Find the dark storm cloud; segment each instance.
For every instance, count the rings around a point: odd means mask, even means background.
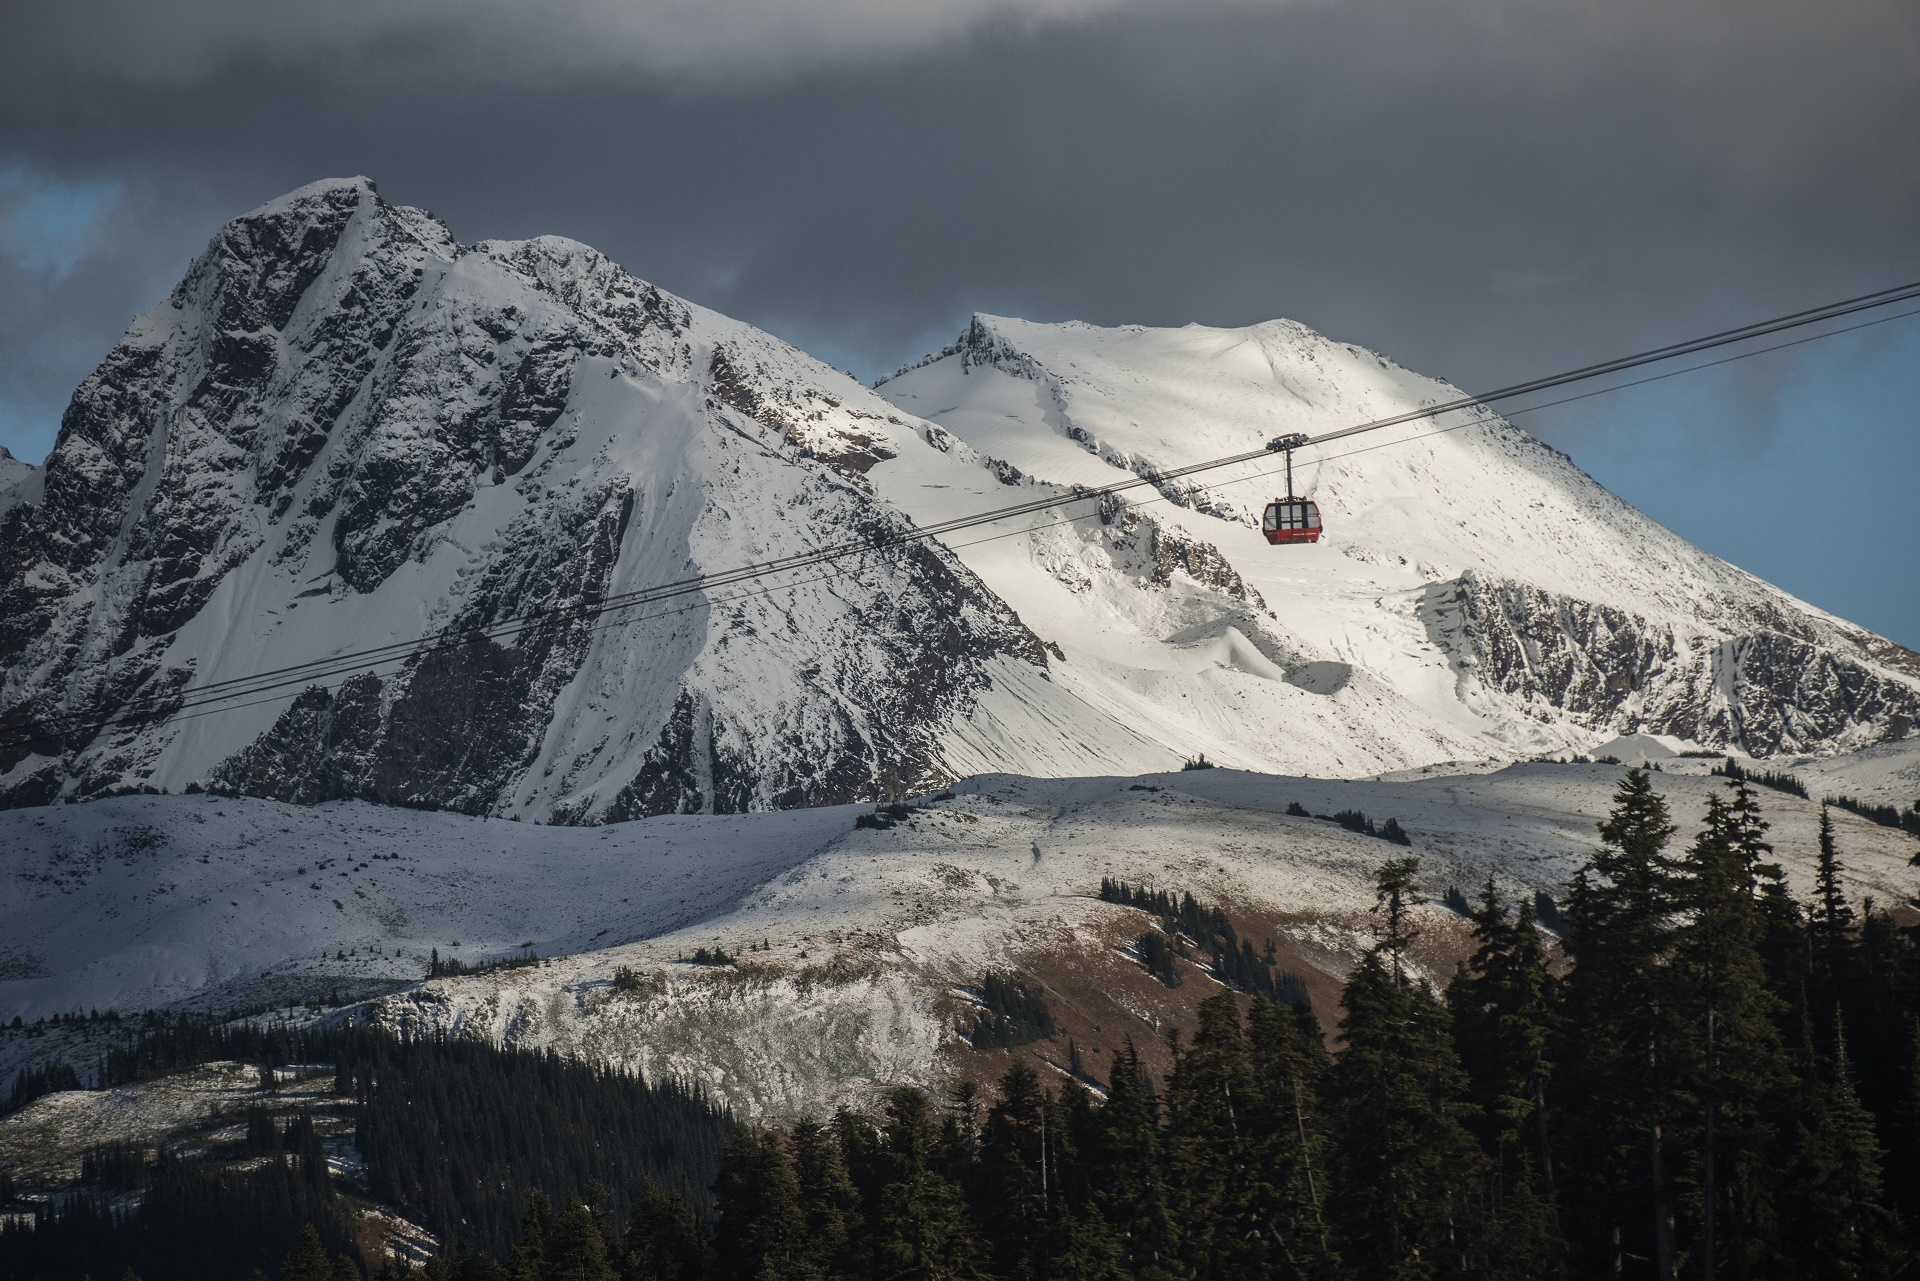
[[[358,56],[402,48],[411,67],[431,65],[516,80],[611,69],[715,83],[743,76],[763,79],[911,53],[990,25],[1029,30],[1155,4],[1156,0],[685,0],[570,0],[532,5],[516,0],[311,0],[296,4],[264,4],[254,0],[15,0],[9,28],[16,34],[15,57],[0,53],[0,66],[16,76],[182,85],[218,74],[236,61]]]
[[[134,310],[150,305],[220,220],[312,177],[366,172],[394,199],[433,208],[464,238],[563,232],[598,246],[638,273],[870,375],[951,336],[972,309],[1108,322],[1237,324],[1285,314],[1471,387],[1920,274],[1920,166],[1914,165],[1920,21],[1906,1],[1504,0],[1209,4],[867,0],[580,3],[532,7],[495,1],[162,4],[118,3],[13,5],[0,60],[0,159],[32,190],[112,189],[56,272],[32,229],[1,230],[0,388],[17,416],[58,402]]]

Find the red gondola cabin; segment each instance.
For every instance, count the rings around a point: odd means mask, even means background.
[[[1265,509],[1261,530],[1269,544],[1313,543],[1318,541],[1322,531],[1321,515],[1316,503],[1310,499],[1290,496],[1269,503]]]

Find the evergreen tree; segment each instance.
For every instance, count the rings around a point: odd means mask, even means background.
[[[328,1256],[318,1232],[312,1223],[308,1223],[302,1229],[296,1251],[283,1262],[279,1281],[329,1281],[330,1270]]]
[[[512,1281],[547,1281],[549,1270],[547,1243],[554,1226],[550,1198],[537,1188],[529,1195],[527,1208],[522,1218],[519,1239],[511,1251],[508,1266]]]
[[[1675,1196],[1668,1143],[1670,1126],[1687,1108],[1676,1096],[1669,1060],[1677,1037],[1675,1004],[1664,966],[1672,943],[1677,907],[1677,866],[1664,850],[1676,829],[1645,771],[1629,769],[1614,797],[1614,807],[1600,827],[1602,845],[1577,872],[1568,896],[1566,945],[1574,963],[1566,988],[1564,1036],[1554,1056],[1565,1139],[1555,1173],[1568,1234],[1596,1273],[1622,1275],[1629,1256],[1652,1260],[1655,1281],[1675,1281]]]
[[[548,1249],[547,1281],[613,1281],[614,1272],[602,1227],[593,1207],[584,1200],[574,1199],[555,1221]]]
[[[1235,994],[1224,991],[1200,1004],[1198,1031],[1179,1057],[1168,1089],[1170,1184],[1177,1192],[1177,1212],[1182,1229],[1182,1258],[1195,1276],[1267,1276],[1269,1243],[1262,1233],[1250,1197],[1254,1189],[1253,1148],[1256,1096]]]
[[[826,1278],[848,1276],[850,1240],[859,1223],[858,1196],[832,1134],[815,1122],[800,1122],[792,1132],[794,1165],[800,1188],[800,1210],[805,1223],[806,1243],[805,1259],[812,1274]]]
[[[1501,1267],[1518,1275],[1542,1275],[1561,1252],[1553,1207],[1553,1167],[1546,1094],[1553,1066],[1549,1056],[1558,1021],[1558,985],[1549,970],[1530,902],[1524,898],[1511,916],[1490,876],[1472,913],[1477,950],[1450,985],[1447,993],[1455,1045],[1469,1082],[1470,1126],[1493,1161],[1488,1200]]]
[[[244,1143],[246,1152],[253,1156],[265,1155],[281,1150],[281,1136],[275,1125],[272,1115],[266,1108],[250,1107],[247,1111],[247,1123]]]
[[[1344,1048],[1329,1074],[1343,1256],[1365,1275],[1388,1281],[1476,1275],[1483,1262],[1478,1189],[1485,1184],[1486,1161],[1464,1126],[1466,1081],[1454,1051],[1444,1010],[1427,986],[1412,977],[1407,953],[1414,937],[1410,916],[1417,859],[1390,860],[1377,876],[1377,913],[1382,921],[1380,940],[1350,977],[1345,991]]]
[[[1830,1073],[1823,1079],[1810,1050],[1803,1052],[1803,1097],[1793,1166],[1788,1177],[1794,1194],[1788,1201],[1786,1258],[1801,1265],[1799,1274],[1813,1281],[1857,1281],[1886,1274],[1896,1224],[1882,1202],[1881,1155],[1872,1120],[1853,1089],[1843,1029],[1839,1029]]]
[[[712,1251],[704,1228],[680,1191],[669,1192],[649,1179],[632,1213],[623,1243],[623,1281],[702,1281],[710,1268]]]
[[[1249,1038],[1254,1080],[1254,1135],[1248,1200],[1253,1232],[1259,1233],[1276,1274],[1311,1281],[1335,1275],[1338,1269],[1327,1220],[1328,1164],[1326,1123],[1318,1102],[1327,1068],[1325,1045],[1310,1006],[1285,1006],[1257,999],[1249,1011]]]
[[[1160,1109],[1131,1040],[1113,1064],[1106,1103],[1100,1113],[1100,1142],[1095,1152],[1094,1201],[1105,1220],[1113,1226],[1128,1272],[1140,1281],[1169,1281],[1185,1274],[1178,1267],[1179,1233],[1163,1171]]]
[[[1808,918],[1781,878],[1771,878],[1761,881],[1759,907],[1762,920],[1762,935],[1759,946],[1762,964],[1779,1013],[1778,1020],[1781,1044],[1790,1045],[1813,1035],[1814,1022],[1809,997],[1814,984]],[[1826,1004],[1831,1009],[1832,997],[1826,997]]]
[[[1059,1234],[1061,1246],[1048,1263],[1045,1275],[1055,1281],[1129,1281],[1130,1275],[1126,1267],[1123,1247],[1116,1233],[1096,1211],[1067,1216]]]
[[[1900,928],[1894,918],[1868,898],[1861,907],[1849,981],[1844,985],[1839,1002],[1855,1067],[1855,1085],[1863,1103],[1876,1115],[1890,1120],[1897,1116],[1908,1093],[1914,1065],[1909,1036],[1910,1019],[1920,1010],[1920,974],[1916,974],[1916,953],[1912,934]]]
[[[1098,1156],[1105,1140],[1100,1117],[1089,1088],[1070,1076],[1048,1106],[1049,1193],[1053,1207],[1051,1229],[1054,1251],[1046,1266],[1047,1277],[1102,1281],[1128,1277],[1121,1235],[1096,1205]]]
[[[1047,1103],[1034,1070],[1024,1059],[1012,1060],[999,1085],[999,1100],[989,1109],[980,1147],[981,1204],[991,1212],[981,1217],[983,1235],[992,1252],[997,1273],[1013,1281],[1033,1281],[1044,1274],[1046,1262],[1053,1252],[1050,1240],[1049,1144],[1045,1126]],[[1057,1164],[1052,1177],[1057,1184]]]
[[[1760,953],[1765,926],[1761,903],[1761,884],[1778,880],[1778,868],[1761,861],[1770,851],[1751,788],[1736,779],[1732,800],[1710,795],[1705,825],[1685,855],[1678,895],[1687,917],[1676,932],[1672,970],[1674,993],[1687,1014],[1669,1049],[1667,1076],[1693,1105],[1693,1116],[1677,1117],[1689,1150],[1678,1166],[1692,1185],[1693,1232],[1704,1275],[1742,1277],[1764,1272],[1778,1244],[1773,1202],[1777,1118],[1785,1106],[1790,1074],[1778,1041],[1780,1009],[1769,986]]]
[[[780,1138],[770,1131],[740,1129],[726,1147],[721,1174],[714,1187],[720,1276],[739,1281],[788,1281],[816,1276],[808,1256],[805,1219],[801,1209],[799,1187],[790,1158]]]
[[[971,1080],[962,1080],[953,1087],[941,1120],[940,1151],[940,1172],[977,1199],[980,1172],[981,1114],[980,1088]]]
[[[1048,1104],[1047,1134],[1052,1158],[1049,1168],[1049,1189],[1059,1225],[1069,1216],[1083,1216],[1094,1203],[1095,1156],[1102,1143],[1101,1125],[1092,1092],[1079,1079],[1068,1076]]]
[[[1829,1008],[1849,967],[1852,929],[1855,917],[1841,883],[1842,870],[1829,807],[1823,803],[1820,812],[1814,897],[1809,912],[1809,930],[1814,973],[1821,982],[1816,994],[1816,1008]]]
[[[882,1178],[872,1222],[869,1266],[879,1275],[904,1281],[945,1281],[976,1276],[980,1248],[958,1189],[935,1169],[938,1134],[929,1101],[922,1092],[910,1088],[895,1091],[888,1101],[876,1164]]]

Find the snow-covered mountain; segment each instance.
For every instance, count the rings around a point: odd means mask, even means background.
[[[424,212],[391,206],[359,179],[307,186],[226,226],[167,302],[139,320],[76,395],[34,501],[15,504],[0,531],[0,652],[9,722],[152,696],[438,631],[464,629],[765,557],[804,544],[903,528],[903,518],[860,478],[882,445],[864,426],[887,408],[856,383],[761,333],[656,291],[580,244],[554,239],[463,247]],[[277,701],[96,736],[85,731],[3,757],[5,795],[16,804],[205,781],[289,801],[351,796],[404,805],[568,819],[816,804],[914,785],[951,773],[954,726],[989,687],[1046,684],[1042,646],[1004,604],[937,545],[764,593],[711,594],[593,624],[551,623],[500,645],[484,639]]]
[[[1903,736],[1920,720],[1920,656],[1814,608],[1698,549],[1609,493],[1558,452],[1484,410],[1384,430],[1301,453],[1294,485],[1323,509],[1327,531],[1318,545],[1268,549],[1255,530],[1262,504],[1285,489],[1277,458],[1156,487],[1155,523],[1218,552],[1266,612],[1256,619],[1263,651],[1348,665],[1381,704],[1415,704],[1406,726],[1495,755],[1558,747],[1586,730],[1604,737],[1641,731],[1761,755],[1851,748]],[[1038,481],[1095,486],[1243,452],[1281,433],[1317,434],[1459,398],[1458,390],[1285,320],[1242,328],[1110,329],[979,316],[955,344],[882,382],[881,395]],[[1107,551],[1062,537],[1017,589],[992,571],[983,576],[1031,622],[1044,612],[1076,619],[1063,630],[1104,640],[1165,627],[1125,604],[1115,611],[1096,571]],[[1261,761],[1272,736],[1306,733],[1324,763],[1352,772],[1346,744],[1365,752],[1365,736],[1304,729],[1291,705],[1275,702],[1249,726],[1224,727],[1240,761]],[[1131,722],[1148,718],[1130,658],[1115,644],[1094,681]],[[1204,647],[1228,631],[1219,625],[1160,636]],[[1125,514],[1093,544],[1127,536]]]
[[[0,727],[153,699],[161,714],[0,749],[0,802],[13,806],[200,785],[296,803],[342,798],[561,822],[792,807],[896,795],[985,769],[1061,775],[1165,769],[1194,752],[1247,768],[1355,776],[1449,759],[1510,759],[1643,730],[1759,754],[1841,749],[1901,736],[1920,718],[1920,657],[1805,605],[1693,548],[1609,495],[1564,459],[1498,419],[1305,457],[1303,479],[1329,516],[1318,547],[1269,549],[1253,526],[1273,478],[1161,486],[1161,502],[1082,504],[587,622],[563,612],[621,592],[1248,449],[1281,431],[1325,429],[1453,396],[1451,389],[1282,321],[1241,330],[1109,330],[978,318],[956,344],[872,390],[766,334],[637,281],[588,247],[554,238],[462,246],[429,214],[388,204],[359,178],[304,187],[224,227],[169,300],[139,320],[76,394],[45,469],[0,469]],[[306,689],[203,715],[178,707],[197,687],[429,634],[467,639],[402,663],[354,664]],[[499,642],[470,630],[538,610],[561,616]]]

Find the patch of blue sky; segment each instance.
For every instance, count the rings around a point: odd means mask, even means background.
[[[122,198],[122,185],[110,179],[68,180],[19,165],[0,163],[0,255],[21,270],[60,279],[68,275],[88,250],[90,239],[98,223]]]
[[[1601,483],[1694,543],[1814,604],[1915,649],[1920,647],[1920,594],[1910,586],[1920,555],[1920,502],[1914,499],[1920,456],[1920,315],[1782,352],[1586,401],[1577,415],[1549,424],[1551,411],[1523,420],[1530,429],[1565,449]]]

